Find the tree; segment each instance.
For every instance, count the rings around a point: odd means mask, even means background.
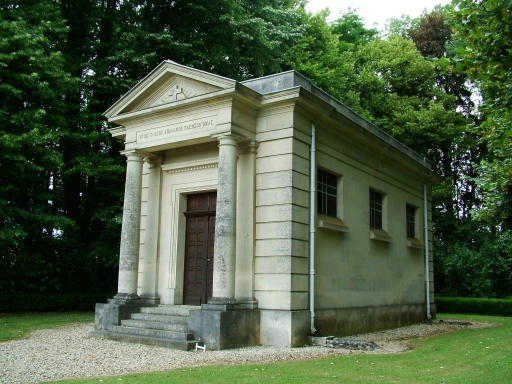
[[[354,74],[352,52],[347,52],[340,51],[340,36],[332,32],[331,26],[327,23],[328,10],[323,10],[316,14],[302,13],[302,23],[304,27],[304,36],[293,46],[287,50],[286,59],[287,68],[296,70],[308,78],[323,90],[342,101],[353,106],[358,106],[358,95],[354,90],[355,72]]]
[[[345,12],[340,14],[339,18],[332,22],[330,28],[332,33],[338,35],[339,41],[339,48],[340,52],[351,51],[355,51],[358,47],[371,41],[378,36],[378,32],[376,28],[367,29],[365,26],[364,21],[351,7]]]
[[[385,24],[384,33],[383,33],[385,37],[396,36],[408,37],[408,31],[417,29],[419,22],[419,18],[412,18],[408,15],[403,15],[399,18],[392,18],[387,20]]]
[[[452,24],[458,44],[454,60],[444,60],[440,63],[448,70],[454,68],[467,74],[480,88],[483,104],[479,107],[484,119],[478,130],[487,145],[489,160],[483,160],[478,167],[479,177],[475,179],[483,191],[485,206],[478,211],[478,218],[489,221],[503,229],[512,229],[512,77],[512,61],[510,55],[512,48],[512,3],[508,0],[492,0],[474,1],[465,0],[456,2],[459,10],[452,14]]]
[[[480,144],[480,138],[474,131],[468,132],[464,125],[478,125],[478,119],[473,113],[472,93],[469,80],[466,75],[449,71],[443,71],[436,64],[435,73],[436,88],[445,95],[450,96],[451,104],[444,104],[446,108],[460,116],[460,130],[452,142],[442,142],[439,149],[441,153],[442,173],[446,178],[445,184],[437,192],[443,191],[442,195],[438,194],[437,206],[442,209],[436,211],[445,215],[442,219],[438,214],[438,219],[446,222],[446,215],[453,218],[452,225],[460,225],[459,219],[470,219],[472,212],[480,203],[474,180],[476,173],[474,166],[484,156],[486,151]],[[423,56],[428,59],[437,60],[453,55],[452,29],[448,23],[445,14],[450,11],[451,7],[448,6],[444,8],[437,7],[433,12],[422,15],[416,29],[409,29],[407,33]],[[448,232],[454,228],[446,228]]]
[[[65,216],[58,206],[55,181],[63,161],[58,145],[66,127],[66,113],[65,94],[77,90],[77,81],[65,70],[63,54],[55,50],[54,40],[64,36],[67,30],[57,9],[51,5],[32,0],[26,0],[17,4],[3,1],[0,7],[0,165],[2,171],[0,175],[0,286],[3,291],[57,289],[60,283],[58,278],[60,270],[67,262],[65,255],[71,249],[62,234],[72,230],[74,223]]]
[[[2,177],[0,189],[0,241],[2,269],[0,286],[6,290],[25,291],[50,289],[63,291],[115,290],[124,186],[124,158],[118,154],[123,144],[112,138],[102,113],[161,61],[167,59],[236,79],[243,79],[279,72],[284,62],[286,48],[302,37],[299,10],[302,5],[294,0],[243,0],[199,1],[135,0],[23,0],[1,3],[0,73],[2,77],[0,106]],[[30,278],[21,279],[24,270]],[[8,170],[3,164],[14,162]]]

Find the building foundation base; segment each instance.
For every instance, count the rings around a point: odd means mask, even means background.
[[[209,305],[203,305],[203,309],[190,311],[189,318],[189,331],[195,335],[195,338],[203,342],[207,349],[216,350],[220,350],[245,347],[259,345],[260,333],[260,312],[256,310],[233,309],[232,306],[225,306],[227,308],[215,308],[224,306]]]

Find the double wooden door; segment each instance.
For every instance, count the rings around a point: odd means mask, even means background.
[[[188,195],[187,199],[186,226],[186,239],[184,285],[184,304],[191,305],[198,305],[206,303],[212,297],[213,281],[214,251],[215,227],[216,201],[216,192],[206,193]]]

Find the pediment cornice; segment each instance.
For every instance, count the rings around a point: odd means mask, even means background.
[[[170,104],[208,94],[236,88],[236,81],[177,64],[171,61],[164,61],[105,112],[105,116],[109,119],[115,119],[117,116],[163,105]]]

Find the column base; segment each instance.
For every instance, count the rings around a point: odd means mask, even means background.
[[[202,304],[200,309],[207,311],[233,311],[236,309],[238,309],[236,304],[221,304],[210,303],[206,304]]]
[[[229,311],[233,310],[237,307],[237,303],[236,299],[220,297],[214,297],[210,299],[209,300],[207,304],[202,304],[201,307],[204,310],[210,310]]]
[[[142,304],[141,298],[136,294],[132,293],[131,294],[127,293],[117,293],[112,299],[108,299],[109,304],[110,303],[117,304]]]
[[[244,297],[242,298],[237,298],[237,301],[239,308],[244,309],[257,309],[258,307],[258,301],[253,297]]]
[[[141,300],[145,303],[152,305],[159,305],[160,303],[160,297],[157,295],[149,295],[141,294],[140,296],[140,300]]]

